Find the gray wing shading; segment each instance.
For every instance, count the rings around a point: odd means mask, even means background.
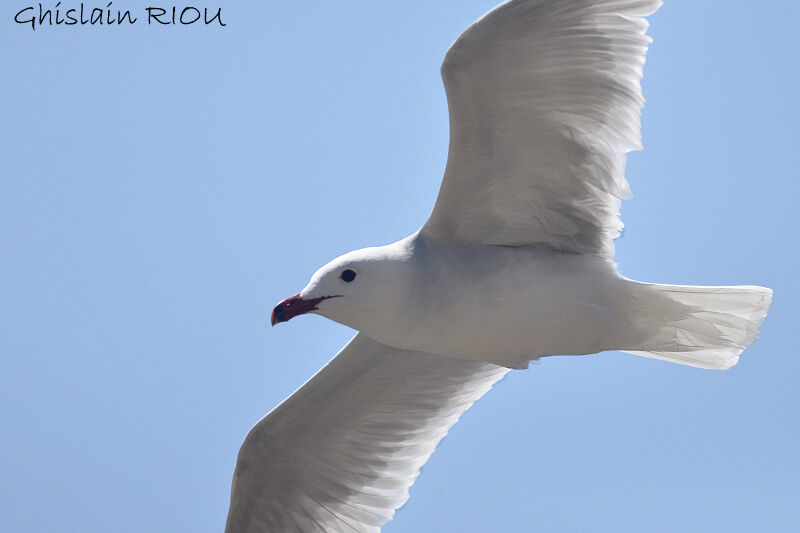
[[[241,447],[233,479],[231,501],[226,529],[227,533],[282,532],[377,532],[408,499],[410,487],[438,443],[465,410],[491,388],[509,370],[494,365],[391,348],[359,333],[334,358],[303,386],[253,427]]]
[[[466,30],[450,48],[441,67],[450,114],[450,144],[446,171],[435,207],[422,233],[432,239],[499,245],[541,245],[567,252],[613,255],[613,241],[623,227],[619,216],[620,200],[632,197],[624,172],[627,152],[640,148],[640,112],[644,102],[639,84],[649,42],[645,17],[660,7],[661,0],[514,0],[496,7]]]

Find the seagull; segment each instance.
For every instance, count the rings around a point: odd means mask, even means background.
[[[755,340],[772,298],[772,290],[757,286],[684,286],[637,282],[623,276],[615,265],[613,240],[621,234],[620,203],[632,195],[624,174],[627,152],[640,149],[641,74],[649,41],[645,17],[658,10],[661,0],[511,0],[496,7],[470,26],[447,51],[441,70],[449,104],[450,144],[443,182],[431,216],[417,232],[393,244],[348,252],[320,268],[300,292],[274,307],[272,325],[312,312],[358,330],[358,334],[321,370],[251,429],[240,449],[233,478],[226,532],[377,532],[409,498],[409,489],[439,442],[463,413],[511,369],[525,369],[532,360],[555,355],[582,355],[614,350],[706,369],[726,369],[736,364],[742,351]]]

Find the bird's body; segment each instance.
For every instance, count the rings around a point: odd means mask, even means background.
[[[465,31],[447,52],[442,68],[450,112],[451,137],[446,172],[432,215],[419,231],[394,244],[347,253],[319,269],[300,293],[283,301],[273,310],[272,325],[312,311],[361,332],[321,371],[252,429],[241,448],[234,478],[227,532],[377,531],[408,498],[408,490],[435,446],[461,414],[511,368],[526,368],[531,360],[550,355],[584,355],[613,349],[701,368],[729,369],[756,337],[771,301],[772,290],[758,286],[708,287],[640,283],[621,276],[615,264],[613,240],[621,233],[620,203],[632,195],[624,174],[626,152],[640,148],[641,73],[648,44],[646,16],[658,9],[661,0],[510,0],[491,11]]]
[[[621,275],[613,262],[603,255],[569,253],[536,246],[477,245],[434,240],[419,232],[387,246],[359,250],[343,255],[321,269],[299,296],[307,300],[346,293],[342,296],[321,302],[315,312],[362,332],[387,345],[400,349],[486,362],[510,368],[526,368],[531,360],[550,355],[581,355],[610,350],[620,350],[706,368],[728,368],[737,362],[739,353],[755,339],[756,330],[771,300],[771,290],[759,287],[692,287],[635,282]],[[349,267],[358,273],[359,292],[352,292],[348,282],[326,279]]]
[[[641,286],[619,275],[614,265],[601,257],[566,253],[534,247],[480,246],[431,241],[417,233],[397,243],[365,251],[372,257],[369,271],[358,275],[365,277],[379,264],[387,274],[380,282],[381,289],[370,293],[377,297],[365,308],[350,308],[344,317],[322,304],[318,312],[366,333],[380,342],[399,348],[487,362],[513,368],[525,368],[530,360],[546,355],[585,354],[614,349],[631,349],[641,345],[648,333],[635,328],[636,292]]]

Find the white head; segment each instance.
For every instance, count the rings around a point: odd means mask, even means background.
[[[357,250],[340,256],[319,269],[301,292],[280,302],[272,312],[272,325],[287,321],[296,316],[311,312],[360,330],[365,329],[371,321],[378,317],[385,321],[406,293],[408,274],[408,259],[410,255],[405,246],[394,245]]]

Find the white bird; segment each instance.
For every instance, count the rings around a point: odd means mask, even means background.
[[[621,276],[614,263],[613,240],[621,233],[620,202],[631,195],[624,173],[626,153],[640,147],[641,75],[649,40],[645,18],[659,7],[661,0],[513,0],[496,7],[466,30],[450,48],[441,67],[449,104],[451,136],[445,176],[432,215],[420,230],[395,244],[347,253],[319,269],[300,293],[279,303],[272,315],[273,325],[311,311],[356,329],[360,332],[312,379],[255,425],[241,447],[233,480],[227,532],[377,532],[405,501],[422,465],[460,415],[511,368],[525,368],[531,360],[550,355],[578,355],[615,349],[701,368],[725,369],[735,365],[743,349],[754,341],[771,301],[772,290],[755,286],[723,287],[678,286],[636,282]]]

